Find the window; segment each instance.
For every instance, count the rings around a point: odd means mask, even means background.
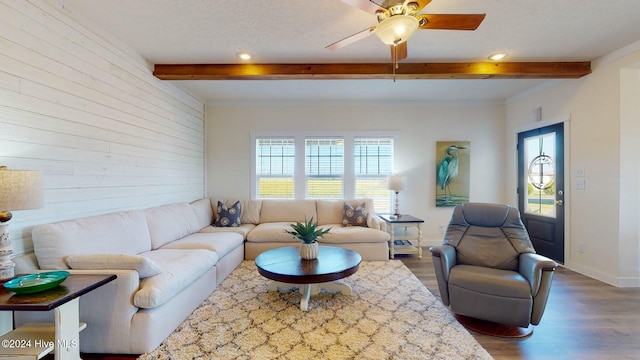
[[[314,139],[305,139],[305,164],[306,186],[306,198],[311,199],[343,199],[344,159],[344,140],[341,138],[320,138]]]
[[[392,174],[393,164],[393,138],[355,138],[354,143],[355,192],[356,198],[372,198],[377,212],[382,211],[389,212],[391,208],[390,196],[387,187],[387,177]]]
[[[280,139],[273,138],[271,139],[257,139],[256,144],[256,178],[258,198],[264,199],[269,198],[294,199],[295,151],[295,139],[280,138]]]
[[[252,199],[336,199],[373,198],[376,213],[390,213],[392,205],[391,193],[387,188],[387,177],[393,173],[394,145],[394,132],[362,131],[352,132],[311,133],[299,132],[267,132],[251,135],[255,146],[252,150],[252,157],[255,162],[252,171]]]

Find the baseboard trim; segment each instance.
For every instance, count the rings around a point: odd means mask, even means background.
[[[573,263],[566,263],[564,266],[568,269],[589,277],[616,287],[640,287],[640,277],[622,277],[616,276],[609,274],[604,273],[590,267],[579,264]]]

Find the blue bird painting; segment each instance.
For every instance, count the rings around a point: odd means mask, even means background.
[[[445,152],[447,153],[438,161],[437,168],[437,185],[439,189],[436,204],[438,206],[453,206],[460,203],[468,201],[468,194],[453,194],[451,190],[451,184],[459,175],[460,160],[459,157],[459,151],[467,149],[467,147],[454,143],[447,146]]]

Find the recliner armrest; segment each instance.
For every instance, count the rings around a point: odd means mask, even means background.
[[[456,250],[453,246],[447,245],[439,245],[437,246],[433,246],[429,248],[432,256],[440,258],[441,262],[444,277],[448,282],[449,272],[452,267],[457,264]]]
[[[453,246],[447,245],[431,246],[429,249],[432,255],[433,263],[437,281],[441,296],[441,300],[446,307],[450,304],[449,299],[448,280],[451,268],[457,264],[456,250]]]
[[[532,294],[535,298],[539,290],[542,277],[543,271],[554,271],[558,265],[555,261],[541,255],[532,253],[524,253],[520,254],[519,263],[519,273],[525,277],[529,282],[531,286]]]

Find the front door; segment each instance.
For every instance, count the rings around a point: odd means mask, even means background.
[[[562,263],[564,258],[564,156],[563,123],[557,124],[524,132],[518,134],[518,182],[519,208],[523,222],[528,231],[536,252]]]

